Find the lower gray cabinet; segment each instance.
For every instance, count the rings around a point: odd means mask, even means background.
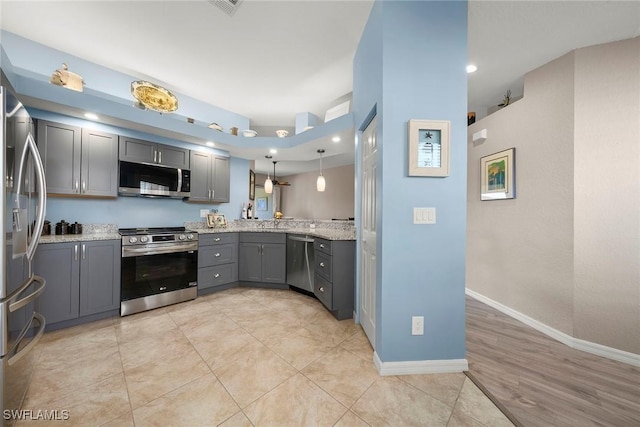
[[[33,267],[35,273],[45,278],[47,286],[39,299],[39,309],[49,325],[55,323],[97,313],[118,309],[120,304],[120,240],[108,240],[98,241],[40,244],[35,255]]]
[[[282,284],[286,283],[286,233],[269,233],[271,232],[260,233],[242,232],[240,235],[238,255],[238,273],[240,281]]]
[[[235,282],[238,280],[238,233],[215,233],[211,234],[199,234],[198,267],[198,289],[201,290]]]
[[[315,261],[315,275],[314,294],[331,312],[339,320],[347,319],[352,317],[354,308],[354,291],[355,273],[354,269],[355,257],[355,241],[331,241],[315,237],[314,245]]]

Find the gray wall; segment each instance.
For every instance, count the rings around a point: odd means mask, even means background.
[[[640,124],[638,118],[640,114],[640,38],[576,50],[525,75],[525,94],[523,99],[479,121],[468,128],[469,142],[474,132],[487,128],[489,138],[482,144],[468,143],[468,194],[467,287],[571,336],[633,353],[640,353],[640,205]],[[516,147],[517,199],[480,202],[480,157],[511,147]]]
[[[291,175],[284,178],[292,185],[283,189],[282,212],[288,217],[325,220],[336,218],[344,219],[354,217],[354,190],[355,184],[354,165],[346,166],[322,170],[326,181],[326,188],[324,192],[317,192],[316,187],[316,181],[319,174],[319,170],[303,174]]]

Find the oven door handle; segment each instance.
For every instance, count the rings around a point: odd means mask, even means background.
[[[130,247],[124,246],[122,249],[122,257],[129,257],[160,254],[175,253],[194,251],[198,249],[198,243],[190,243],[188,244],[182,244],[164,245],[151,247]]]

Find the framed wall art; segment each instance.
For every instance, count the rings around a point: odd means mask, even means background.
[[[480,158],[481,176],[481,200],[493,200],[512,199],[516,197],[515,162],[515,148],[512,148]]]
[[[450,122],[438,120],[419,120],[413,119],[408,121],[409,143],[409,176],[444,177],[449,176],[450,152]]]
[[[267,203],[267,198],[257,198],[256,205],[256,209],[259,211],[266,211],[268,202]]]
[[[255,174],[253,170],[250,170],[249,189],[249,199],[254,201],[255,197]]]

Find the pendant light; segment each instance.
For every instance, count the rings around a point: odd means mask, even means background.
[[[273,191],[273,181],[270,179],[269,172],[268,170],[268,175],[265,181],[264,186],[265,191],[267,194],[271,194]],[[265,158],[270,159],[273,157],[269,155],[266,155]],[[275,170],[274,173],[275,175]]]
[[[324,192],[326,187],[326,183],[322,170],[322,154],[326,151],[323,149],[318,149],[317,151],[320,155],[320,174],[317,179],[317,191],[320,192]]]

